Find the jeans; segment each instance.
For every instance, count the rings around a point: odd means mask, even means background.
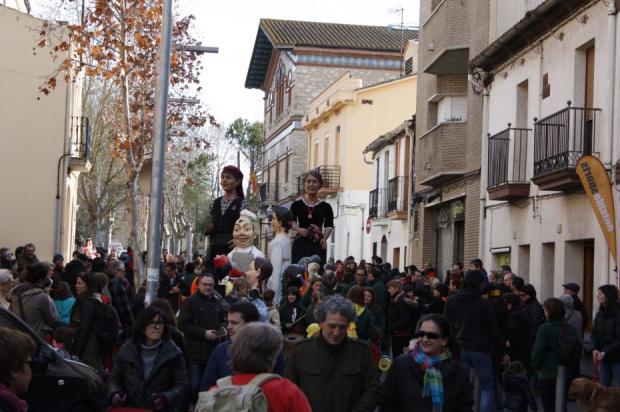
[[[481,352],[466,351],[462,351],[461,357],[461,361],[472,368],[478,377],[480,385],[480,412],[495,412],[496,408],[495,401],[495,381],[492,362],[490,354]]]
[[[190,362],[189,365],[189,372],[190,394],[189,398],[191,403],[195,403],[199,391],[201,380],[207,365],[206,364]]]
[[[600,364],[600,368],[599,372],[600,374],[600,381],[603,386],[608,387],[612,386],[616,387],[620,386],[620,362],[612,363],[608,363],[603,360]]]
[[[556,385],[556,379],[539,379],[539,384],[541,400],[544,412],[555,412]]]

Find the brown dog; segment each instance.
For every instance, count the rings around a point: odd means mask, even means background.
[[[580,409],[586,412],[615,412],[620,411],[620,388],[608,388],[584,378],[577,378],[572,381],[569,388],[569,396],[576,396],[578,400],[577,402]]]

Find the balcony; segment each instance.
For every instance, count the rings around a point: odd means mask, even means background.
[[[416,166],[417,180],[419,184],[433,187],[437,187],[464,176],[465,162],[465,157],[463,154],[464,143],[467,137],[466,130],[467,122],[448,122],[439,124],[419,138],[418,149],[418,160]]]
[[[388,218],[392,220],[406,220],[408,212],[409,182],[408,177],[404,177],[395,177],[389,180],[387,191],[387,200]]]
[[[319,197],[329,196],[337,193],[340,189],[341,166],[329,165],[323,165],[314,169],[319,171],[323,179],[323,185],[318,193]],[[305,174],[303,174],[298,177],[298,194],[303,194],[305,190],[304,182]]]
[[[69,168],[71,171],[82,172],[89,172],[91,167],[90,159],[91,137],[89,121],[88,117],[83,117],[71,116],[71,142]]]
[[[570,100],[566,108],[551,115],[535,122],[534,155],[534,176],[531,180],[543,190],[560,191],[573,191],[581,186],[579,179],[575,171],[576,162],[582,155],[595,154],[597,115],[600,109],[571,107]]]
[[[488,148],[488,185],[487,189],[490,200],[512,200],[529,196],[529,188],[530,184],[527,178],[527,146],[530,129],[511,128],[509,124],[507,129],[494,135],[489,137]]]
[[[468,71],[469,51],[467,41],[469,37],[467,21],[469,10],[466,2],[450,1],[441,1],[423,24],[421,33],[422,37],[420,44],[420,49],[423,56],[420,61],[428,62],[421,72],[438,75],[467,75]],[[426,53],[427,48],[432,54]]]
[[[388,190],[384,188],[375,189],[369,192],[369,218],[383,218],[387,217],[388,213]]]

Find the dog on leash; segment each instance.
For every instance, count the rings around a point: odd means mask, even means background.
[[[589,412],[613,412],[620,411],[620,388],[607,388],[588,379],[582,378],[577,378],[572,381],[570,385],[568,394],[577,398],[578,405],[582,411]]]

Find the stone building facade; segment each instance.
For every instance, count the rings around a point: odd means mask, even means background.
[[[300,195],[298,178],[308,170],[307,163],[308,152],[307,135],[302,125],[302,119],[312,100],[346,72],[368,84],[377,83],[399,77],[401,73],[401,50],[408,40],[417,38],[417,31],[405,31],[401,42],[401,31],[385,27],[265,19],[261,19],[245,83],[246,88],[257,88],[264,91],[265,112],[264,123],[265,136],[263,164],[258,173],[261,183],[261,196],[263,205],[274,204],[289,204]],[[267,219],[263,218],[261,222],[261,248],[265,247],[270,231]]]
[[[482,96],[470,87],[468,66],[469,56],[476,55],[488,45],[489,31],[489,0],[477,0],[465,2],[456,0],[421,1],[416,126],[416,136],[414,164],[414,185],[410,218],[410,261],[418,265],[428,261],[442,275],[456,262],[463,262],[479,256],[480,209],[480,173],[482,129]]]

